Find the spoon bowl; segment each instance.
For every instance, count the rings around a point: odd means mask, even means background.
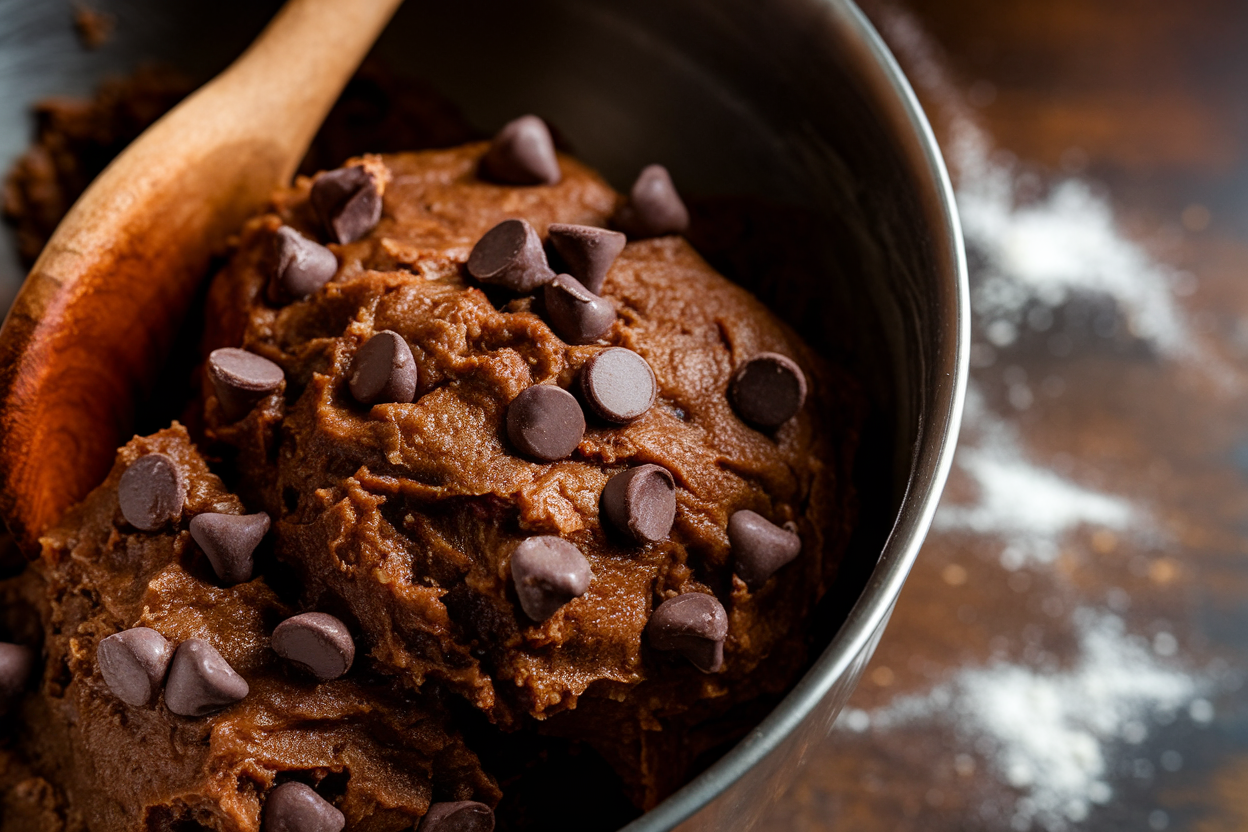
[[[70,210],[35,263],[0,330],[0,513],[23,550],[34,551],[39,534],[102,479],[134,421],[134,405],[160,369],[211,257],[246,218],[262,207],[276,187],[289,181],[326,113],[401,0],[291,0],[238,61],[151,127],[110,164]]]

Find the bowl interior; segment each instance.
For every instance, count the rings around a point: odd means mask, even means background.
[[[451,99],[484,134],[521,112],[547,117],[569,148],[623,190],[644,164],[663,162],[702,219],[745,215],[743,252],[728,246],[712,262],[757,293],[827,356],[851,369],[865,387],[870,407],[857,467],[863,515],[852,551],[819,621],[822,640],[851,659],[864,651],[865,635],[851,644],[844,623],[851,613],[879,624],[890,608],[930,514],[928,502],[943,481],[944,440],[956,416],[960,342],[957,243],[942,224],[949,217],[924,155],[930,148],[899,100],[889,69],[861,38],[852,7],[827,0],[624,0],[533,0],[523,3],[461,0],[455,3],[408,3],[387,30],[375,51],[397,72],[421,78]],[[93,4],[118,16],[116,36],[99,51],[84,51],[74,40],[65,6],[36,2],[0,4],[0,165],[7,166],[29,141],[28,106],[43,95],[88,94],[104,75],[128,71],[148,60],[168,63],[205,80],[242,50],[279,4],[236,0],[115,0]],[[0,305],[6,307],[22,276],[8,235],[0,235]],[[815,673],[846,674],[844,662]]]

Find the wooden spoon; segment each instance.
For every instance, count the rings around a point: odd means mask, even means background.
[[[108,474],[118,445],[129,437],[135,406],[163,363],[211,257],[248,216],[261,210],[276,187],[288,184],[324,117],[402,0],[289,0],[252,46],[225,71],[148,129],[98,177],[61,222],[24,284],[0,332],[0,513],[26,553],[36,552],[38,537]]]

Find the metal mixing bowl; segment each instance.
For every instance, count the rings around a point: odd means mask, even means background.
[[[627,831],[750,829],[769,804],[781,797],[809,747],[823,740],[874,650],[931,521],[953,454],[967,369],[969,307],[963,250],[950,185],[931,132],[904,77],[863,15],[847,0],[532,0],[521,4],[474,0],[437,4],[410,0],[384,35],[377,50],[396,68],[422,77],[459,104],[474,123],[487,132],[520,112],[539,112],[557,126],[575,152],[622,188],[642,165],[658,160],[669,167],[683,192],[695,199],[746,195],[796,209],[815,219],[802,241],[822,267],[764,294],[811,341],[852,366],[865,382],[871,407],[860,465],[863,521],[825,611],[826,646],[796,687],[748,736],[673,796],[626,827]],[[38,0],[0,0],[0,164],[7,166],[29,141],[28,105],[43,95],[89,93],[105,74],[127,71],[146,59],[162,60],[206,79],[238,53],[272,14],[275,3],[234,0],[95,0],[119,19],[115,38],[97,52],[81,49],[71,32],[69,5]],[[0,304],[7,305],[21,276],[9,236],[0,236]]]

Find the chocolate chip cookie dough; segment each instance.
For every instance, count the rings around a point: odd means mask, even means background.
[[[610,759],[645,805],[678,785],[699,745],[675,742],[686,724],[790,683],[804,660],[803,626],[838,565],[853,519],[849,469],[855,437],[854,389],[746,292],[724,280],[676,233],[689,217],[665,170],[648,168],[627,199],[574,159],[554,152],[540,123],[521,119],[494,141],[441,151],[361,157],[277,195],[273,212],[250,221],[227,268],[213,281],[208,304],[208,351],[241,348],[280,367],[285,381],[239,419],[229,404],[237,390],[209,373],[204,385],[208,438],[236,466],[240,491],[274,518],[276,556],[298,571],[305,606],[344,608],[370,638],[373,660],[400,685],[416,691],[432,680],[446,685],[504,729],[527,728],[586,739]],[[291,281],[283,242],[293,235],[335,258],[336,269],[315,292],[276,301],[270,287]]]
[[[296,637],[284,639],[293,656],[285,657],[281,632],[308,615],[282,602],[262,577],[236,584],[222,576],[193,533],[196,519],[247,517],[243,504],[211,473],[179,424],[153,436],[137,438],[121,449],[111,476],[44,538],[42,558],[25,578],[25,597],[6,587],[5,602],[38,613],[45,635],[42,695],[28,697],[15,717],[23,746],[35,770],[55,772],[51,816],[27,828],[79,830],[257,830],[282,828],[271,823],[273,795],[298,784],[316,799],[293,803],[296,826],[333,832],[333,826],[298,826],[300,812],[333,809],[340,829],[408,830],[439,801],[497,802],[498,789],[454,730],[434,685],[420,691],[400,690],[366,667],[346,678],[325,679],[315,658],[326,654]]]
[[[180,424],[122,447],[111,476],[44,539],[42,559],[0,593],[43,627],[19,640],[36,694],[22,697],[22,662],[0,670],[20,708],[12,770],[43,785],[22,791],[6,779],[13,816],[32,829],[130,830],[491,832],[544,826],[549,783],[531,788],[551,756],[585,744],[615,770],[636,806],[647,809],[680,786],[708,753],[741,735],[802,672],[813,611],[837,572],[856,516],[850,476],[860,416],[857,384],[817,355],[747,292],[718,275],[681,236],[691,216],[665,168],[645,167],[626,197],[555,146],[543,121],[526,115],[488,141],[450,149],[357,157],[275,194],[272,210],[247,222],[208,292],[193,441]]]

